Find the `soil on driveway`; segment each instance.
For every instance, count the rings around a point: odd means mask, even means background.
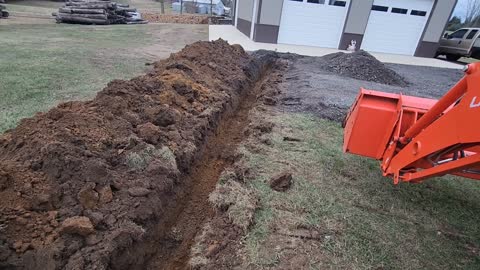
[[[361,87],[368,89],[394,93],[400,93],[420,97],[437,99],[443,96],[464,74],[461,70],[442,68],[415,66],[396,64],[385,64],[385,66],[404,78],[407,84],[401,86],[389,85],[367,80],[372,79],[367,76],[364,80],[354,79],[325,69],[325,57],[307,57],[290,54],[285,54],[281,56],[289,62],[289,68],[285,75],[285,81],[282,86],[283,92],[279,102],[289,111],[296,112],[310,112],[321,117],[341,122],[346,112],[355,99]],[[356,73],[362,73],[361,69],[370,68],[358,64]],[[354,66],[355,61],[349,61]]]

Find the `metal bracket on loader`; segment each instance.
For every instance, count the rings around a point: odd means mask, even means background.
[[[344,126],[344,151],[350,153],[373,158],[381,161],[381,168],[384,175],[393,177],[395,185],[401,182],[420,182],[431,177],[452,174],[474,179],[480,180],[480,104],[480,63],[469,64],[465,70],[466,75],[443,97],[439,100],[428,99],[361,89],[359,94],[348,114]]]

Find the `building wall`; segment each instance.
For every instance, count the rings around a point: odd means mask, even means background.
[[[260,24],[273,25],[279,26],[280,24],[281,17],[283,4],[283,0],[260,0],[261,4],[260,5],[260,10],[265,12],[260,12],[259,21]]]
[[[255,29],[254,40],[258,42],[271,43],[277,43],[283,4],[283,0],[259,0],[258,17],[255,25]]]
[[[254,4],[254,0],[236,0],[240,2],[238,2],[238,7],[237,16],[238,14],[237,23],[237,29],[243,33],[248,36],[250,36],[252,20],[253,8]]]
[[[236,7],[238,0],[232,0],[232,25],[236,26],[237,13],[236,15],[237,11],[237,5]]]
[[[246,35],[250,36],[252,23],[255,23],[254,28],[253,39],[258,42],[277,43],[283,5],[284,0],[238,0],[238,15],[237,28]],[[438,47],[438,43],[442,35],[448,21],[458,0],[434,0],[434,5],[429,17],[423,34],[417,47],[415,56],[429,57],[433,57]],[[342,50],[346,50],[352,39],[357,41],[356,45],[359,49],[362,43],[371,10],[374,0],[351,0],[342,36],[338,48]],[[254,3],[257,2],[257,14],[253,18]]]
[[[372,6],[374,0],[351,0],[346,22],[345,24],[344,31],[341,38],[340,43],[338,48],[345,51],[352,40],[356,40],[356,47],[360,48],[367,25]]]
[[[421,39],[419,43],[416,51],[415,56],[426,57],[434,57],[439,45],[439,41],[443,34],[446,26],[452,14],[458,0],[436,0],[433,7],[432,12],[430,16]]]

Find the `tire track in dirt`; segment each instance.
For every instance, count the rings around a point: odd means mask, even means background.
[[[176,208],[172,211],[171,219],[160,229],[169,234],[157,244],[158,251],[146,265],[146,269],[188,269],[188,263],[191,247],[198,232],[200,232],[205,221],[213,216],[213,209],[208,200],[208,196],[214,189],[223,170],[234,163],[235,159],[233,155],[237,147],[244,138],[244,130],[250,124],[248,116],[250,111],[256,104],[257,98],[264,88],[264,84],[272,67],[266,66],[253,87],[240,102],[236,111],[228,113],[220,122],[216,134],[209,139],[202,155],[194,165],[192,170],[184,182],[191,183],[183,196],[179,199]]]

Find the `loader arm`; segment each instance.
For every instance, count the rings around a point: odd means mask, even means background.
[[[432,177],[448,174],[453,174],[473,179],[480,180],[480,63],[468,65],[465,70],[465,76],[448,92],[439,100],[428,99],[380,92],[362,89],[348,114],[344,124],[344,151],[350,153],[377,159],[381,161],[381,168],[384,175],[393,177],[395,185],[401,182],[419,182]]]

